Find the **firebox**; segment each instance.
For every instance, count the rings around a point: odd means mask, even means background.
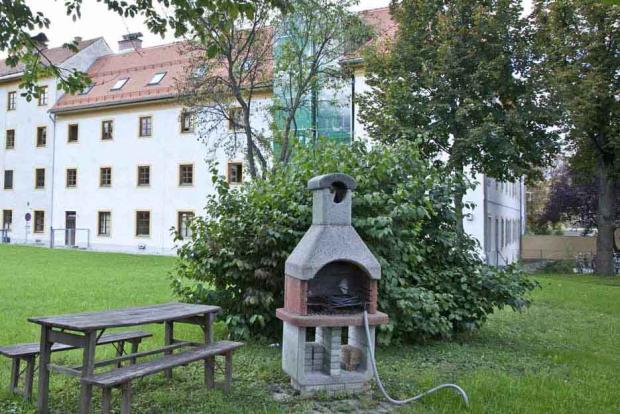
[[[377,283],[381,275],[380,264],[368,248],[351,224],[352,191],[356,188],[356,181],[348,175],[337,173],[311,178],[307,188],[313,192],[313,214],[312,225],[288,258],[285,265],[285,277],[284,308],[277,309],[276,316],[283,321],[283,369],[290,376],[293,387],[305,394],[324,390],[331,393],[344,392],[358,392],[366,390],[372,374],[363,322],[363,312],[367,310],[372,340],[374,341],[376,326],[388,323],[388,316],[377,310]]]

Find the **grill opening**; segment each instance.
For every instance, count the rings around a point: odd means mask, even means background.
[[[340,261],[330,263],[322,268],[313,279],[309,280],[307,295],[307,309],[309,314],[336,314],[361,312],[367,307],[370,297],[369,277],[362,269],[352,263]]]

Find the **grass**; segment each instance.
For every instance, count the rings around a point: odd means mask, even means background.
[[[620,413],[620,401],[617,397],[617,383],[620,378],[620,278],[600,278],[592,276],[542,275],[537,277],[542,287],[534,293],[534,305],[526,312],[514,313],[508,310],[497,312],[479,332],[459,337],[452,342],[434,341],[416,345],[382,348],[377,353],[379,369],[387,389],[397,398],[405,398],[442,382],[456,382],[470,395],[471,406],[466,409],[451,391],[442,391],[421,401],[395,410],[406,413]],[[172,301],[167,274],[174,264],[174,258],[52,250],[0,245],[0,345],[38,339],[38,327],[26,322],[27,316],[115,308]],[[280,350],[263,344],[249,344],[235,357],[235,381],[232,394],[226,397],[220,390],[208,392],[200,385],[201,372],[198,364],[176,371],[174,382],[165,381],[161,375],[136,382],[133,407],[136,413],[160,414],[173,413],[242,412],[246,413],[313,412],[373,412],[386,407],[374,388],[372,394],[352,400],[331,400],[321,395],[312,399],[298,397],[276,400],[274,394],[290,391],[280,367]],[[78,386],[74,379],[52,374],[52,413],[76,413]],[[9,363],[3,358],[0,362],[0,413],[35,413],[34,406],[6,393],[9,371]],[[59,363],[76,363],[80,356],[73,351],[53,356]],[[146,347],[155,347],[163,341],[160,326],[148,326],[156,336]],[[191,337],[199,334],[184,325],[180,335]],[[92,412],[98,412],[100,401],[97,392]],[[100,349],[97,356],[106,356],[111,351]]]

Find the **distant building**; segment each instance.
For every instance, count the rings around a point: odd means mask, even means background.
[[[213,191],[205,147],[194,130],[193,117],[178,101],[177,81],[185,75],[189,62],[181,43],[146,48],[142,48],[139,33],[125,36],[119,43],[119,52],[114,54],[102,38],[78,42],[78,53],[61,48],[45,50],[46,56],[64,67],[87,71],[94,85],[74,95],[62,95],[56,91],[56,82],[51,79],[42,82],[47,88],[47,94],[37,101],[25,102],[18,89],[21,70],[0,63],[0,130],[4,138],[0,144],[0,209],[5,237],[16,243],[35,243],[43,245],[88,247],[97,250],[172,254],[175,250],[174,232],[182,237],[189,236],[186,220],[202,212],[206,196]],[[477,204],[464,221],[466,230],[478,239],[489,263],[502,265],[517,260],[524,220],[524,188],[522,184],[500,183],[481,176],[475,178],[482,184],[467,195],[466,200]],[[333,107],[332,99],[317,102],[326,109],[317,111],[316,127],[321,134],[343,142],[368,138],[353,106],[355,95],[368,90],[362,59],[352,56],[342,60],[354,68],[349,87],[339,93],[339,106]],[[218,161],[220,172],[233,184],[242,183],[245,177],[242,154],[231,156],[219,152],[210,155]],[[363,11],[360,15],[382,36],[393,36],[395,29],[387,8]],[[269,103],[273,90],[267,90],[257,101]],[[256,111],[256,122],[264,122],[265,114]]]

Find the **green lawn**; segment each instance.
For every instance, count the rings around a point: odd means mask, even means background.
[[[430,342],[413,346],[393,347],[377,350],[379,368],[386,386],[395,397],[404,398],[441,382],[456,382],[468,392],[472,406],[466,410],[452,392],[445,391],[396,411],[418,413],[620,413],[620,405],[617,388],[620,377],[620,279],[560,275],[537,277],[543,287],[535,293],[533,306],[521,315],[508,311],[498,312],[480,332],[458,338],[452,342]],[[38,328],[25,320],[29,316],[122,307],[171,301],[168,274],[174,264],[174,258],[91,253],[8,246],[0,246],[0,344],[34,341],[38,338]],[[379,408],[379,395],[365,396],[354,402],[347,400],[331,401],[326,398],[304,399],[297,397],[276,401],[272,394],[287,389],[287,377],[281,372],[279,350],[263,344],[248,345],[235,359],[235,381],[232,394],[228,397],[218,390],[210,392],[201,387],[199,363],[176,372],[174,381],[168,382],[159,375],[136,383],[133,407],[136,413],[279,412],[351,412],[352,405],[369,412]],[[71,413],[76,411],[78,383],[73,379],[52,375],[52,412]],[[10,364],[4,358],[0,362],[0,413],[34,413],[34,406],[6,394]],[[54,355],[60,363],[77,362],[80,356],[75,352]],[[161,326],[146,327],[157,335],[146,347],[155,347],[162,343]],[[181,335],[198,337],[198,333],[185,326]],[[97,392],[93,412],[98,412],[100,400]],[[97,354],[103,356],[111,352],[100,349]]]

